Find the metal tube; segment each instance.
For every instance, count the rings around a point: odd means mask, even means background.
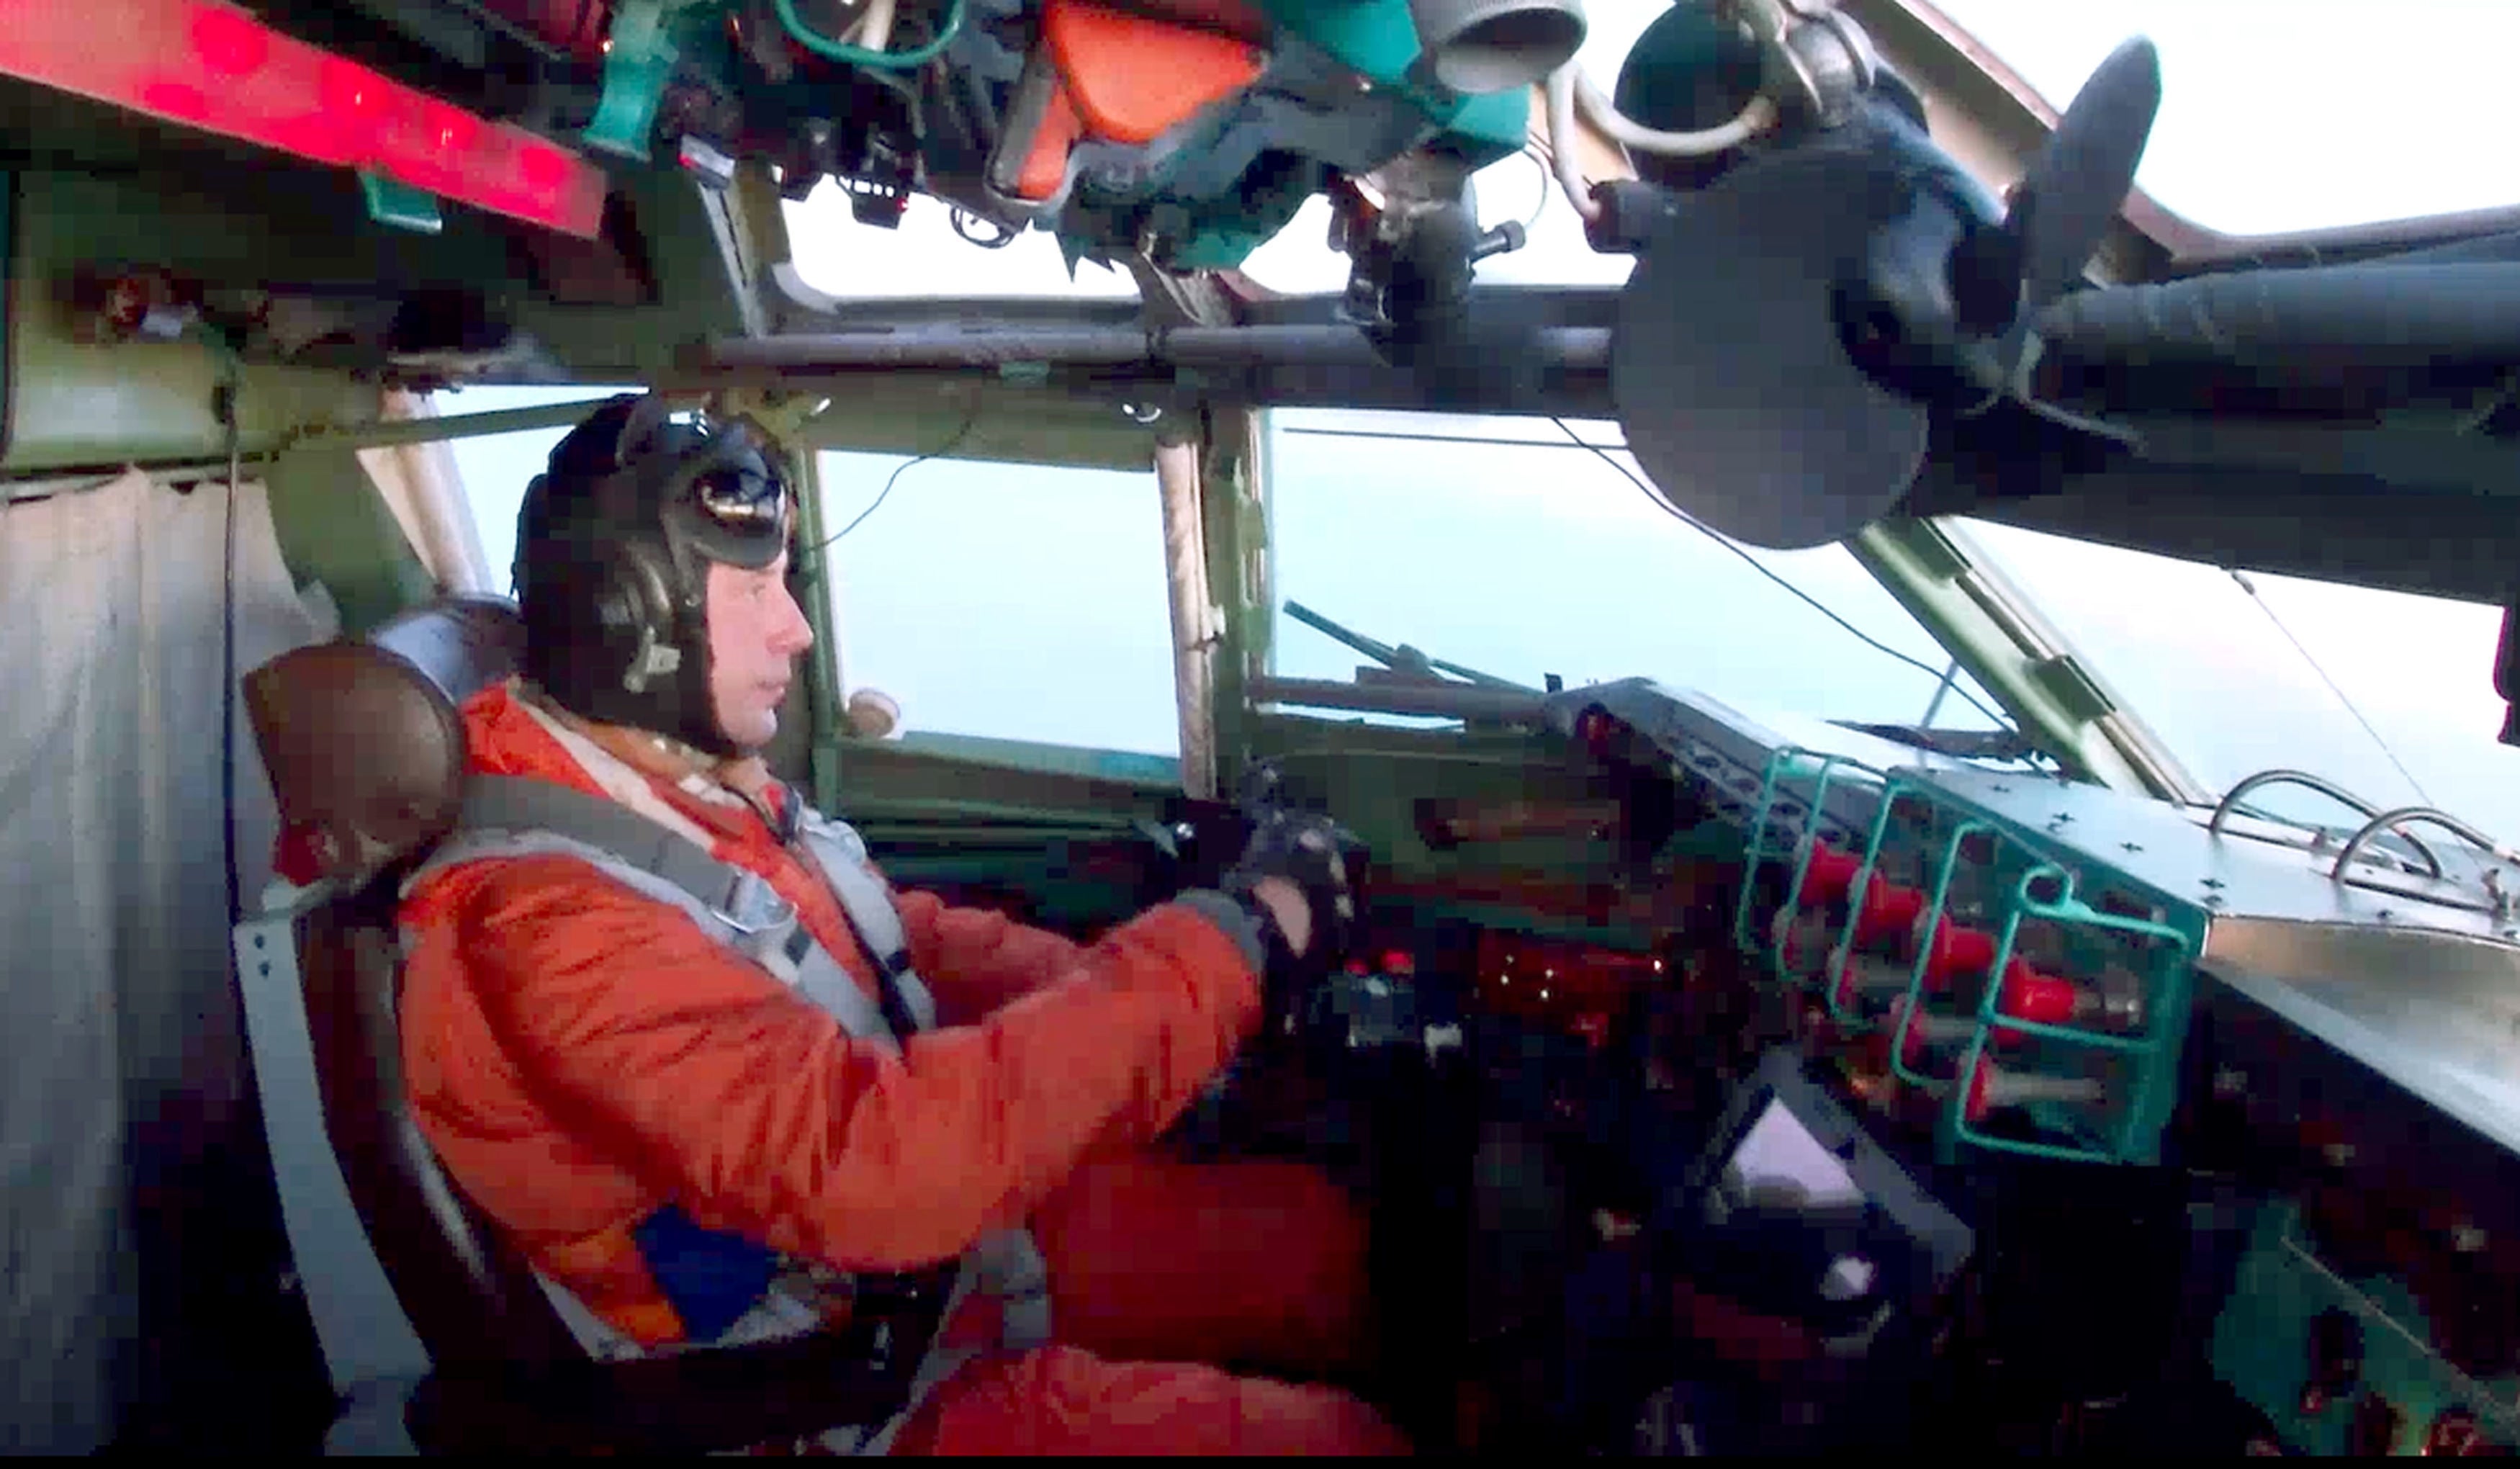
[[[2425,264],[2362,264],[2197,276],[2166,284],[2110,288],[2068,295],[2042,313],[2037,326],[2052,350],[2106,355],[2139,352],[2160,356],[2186,355],[2237,361],[2280,362],[2306,352],[2348,363],[2424,363],[2439,357],[2497,357],[2520,332],[2520,265],[2492,261]]]
[[[1124,328],[1025,327],[1008,330],[971,330],[922,326],[918,328],[719,341],[698,348],[685,365],[696,370],[763,368],[778,370],[907,367],[991,367],[1025,361],[1055,361],[1093,366],[1119,366],[1148,359],[1148,336],[1143,331]]]
[[[2260,771],[2235,784],[2217,804],[2206,827],[2208,835],[2220,837],[2225,823],[2246,795],[2270,784],[2294,784],[2320,792],[2368,819],[2380,815],[2380,807],[2311,772],[2279,767]],[[2408,843],[2427,863],[2430,878],[2440,879],[2445,875],[2438,858],[2423,842],[2403,830],[2394,834]]]
[[[2520,861],[2520,853],[2502,846],[2490,837],[2446,812],[2427,806],[2408,806],[2378,813],[2352,835],[2340,850],[2330,874],[2332,880],[2342,881],[2349,863],[2374,837],[2403,823],[2420,820],[2450,831],[2500,862]]]
[[[1544,699],[1539,696],[1493,688],[1398,685],[1368,687],[1333,681],[1269,677],[1252,678],[1248,692],[1252,704],[1281,704],[1417,716],[1537,723],[1544,717]]]
[[[832,610],[828,550],[824,549],[822,502],[818,455],[807,451],[790,453],[792,479],[799,489],[798,571],[808,590],[804,611],[815,641],[807,665],[807,687],[809,698],[809,760],[818,809],[835,813],[839,806],[839,705],[841,666]]]
[[[976,368],[1031,362],[1110,367],[1148,363],[1203,367],[1373,367],[1385,365],[1369,340],[1356,328],[1337,324],[1208,328],[1031,327],[980,330],[922,326],[901,329],[715,341],[698,349],[680,365],[688,372],[766,370],[798,372],[876,368]],[[1596,327],[1558,327],[1538,330],[1531,342],[1543,365],[1573,370],[1603,370],[1608,362],[1610,329]]]
[[[1213,799],[1216,789],[1214,663],[1221,630],[1209,593],[1199,474],[1200,444],[1193,440],[1157,442],[1153,458],[1160,496],[1173,638],[1182,781],[1185,793],[1197,800]]]
[[[291,443],[289,447],[324,446],[385,447],[560,427],[574,427],[610,399],[601,398],[547,405],[428,418],[387,421],[348,428],[320,430]]]

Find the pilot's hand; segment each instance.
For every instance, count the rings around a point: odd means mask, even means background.
[[[1365,852],[1361,842],[1325,816],[1269,807],[1258,813],[1246,850],[1226,876],[1224,888],[1259,919],[1269,956],[1267,980],[1271,991],[1273,1016],[1334,969],[1345,956],[1353,939],[1357,911],[1354,879]]]

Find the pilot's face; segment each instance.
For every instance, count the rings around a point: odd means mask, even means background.
[[[794,675],[796,658],[812,645],[811,626],[786,586],[787,558],[784,554],[769,566],[753,572],[713,562],[707,569],[706,611],[711,660],[710,685],[714,711],[721,729],[736,744],[751,751],[766,746],[777,731],[779,712]]]

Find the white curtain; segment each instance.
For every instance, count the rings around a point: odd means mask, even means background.
[[[0,1451],[82,1452],[110,1441],[152,1349],[141,1341],[145,1261],[134,1241],[163,1237],[135,1191],[235,1130],[248,1089],[236,992],[230,981],[221,714],[234,708],[236,863],[248,906],[266,881],[275,817],[243,712],[222,672],[225,607],[233,605],[237,671],[321,634],[284,568],[261,485],[248,482],[233,497],[233,562],[222,568],[232,510],[224,482],[174,490],[134,471],[107,484],[0,508]]]
[[[463,593],[504,592],[508,581],[504,569],[494,577],[465,493],[452,446],[445,439],[416,444],[359,450],[359,460],[384,499],[425,567],[445,591]],[[382,395],[382,417],[391,421],[439,417],[431,397],[389,389]]]

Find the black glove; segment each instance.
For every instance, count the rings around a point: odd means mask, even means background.
[[[1226,876],[1222,888],[1258,921],[1268,956],[1264,977],[1270,993],[1269,1020],[1275,1022],[1293,1012],[1293,1003],[1335,969],[1354,943],[1358,908],[1354,885],[1367,851],[1361,842],[1328,817],[1271,806],[1258,812],[1246,849]],[[1285,879],[1303,895],[1310,917],[1309,942],[1298,956],[1270,907],[1256,896],[1257,884],[1271,876]]]

